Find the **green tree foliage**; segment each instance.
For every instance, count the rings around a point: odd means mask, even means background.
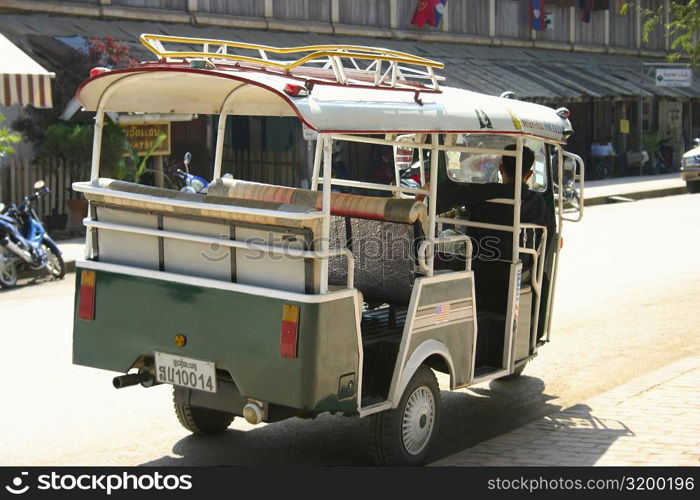
[[[653,30],[659,25],[664,26],[669,32],[671,39],[671,48],[673,52],[666,57],[671,62],[677,61],[683,57],[689,58],[691,66],[700,66],[700,0],[686,0],[684,1],[671,1],[669,20],[665,22],[664,4],[655,9],[641,8],[640,12],[643,19],[642,33],[644,41],[648,41]],[[626,14],[631,9],[635,8],[634,3],[624,3],[621,9],[621,14]]]
[[[77,167],[87,164],[91,161],[94,132],[93,125],[69,125],[62,122],[52,124],[45,130],[40,157],[51,158],[61,158],[70,165]],[[110,122],[106,122],[103,131],[101,157],[101,168],[106,175],[126,168],[124,156],[128,153],[128,143],[121,127]]]
[[[4,156],[6,155],[13,154],[15,151],[11,144],[19,143],[21,139],[21,135],[17,133],[12,131],[7,127],[0,127],[0,156]],[[2,123],[5,119],[4,115],[0,114],[0,123]]]

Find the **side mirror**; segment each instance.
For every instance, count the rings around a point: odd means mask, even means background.
[[[44,188],[45,187],[45,183],[43,180],[39,180],[35,182],[33,186],[35,191],[38,191]]]
[[[191,161],[192,156],[190,152],[187,152],[184,156],[183,162],[187,170]]]
[[[583,219],[584,207],[584,181],[585,177],[583,160],[579,156],[569,152],[563,152],[564,160],[561,169],[561,177],[559,181],[559,202],[569,207],[566,215],[562,214],[562,219],[573,222],[578,222]],[[578,183],[578,190],[576,184],[576,183]]]

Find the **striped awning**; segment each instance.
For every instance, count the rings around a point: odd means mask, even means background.
[[[39,108],[52,108],[51,79],[55,75],[46,70],[4,36],[0,34],[0,78],[0,105],[7,106],[19,104],[23,106],[30,105]]]

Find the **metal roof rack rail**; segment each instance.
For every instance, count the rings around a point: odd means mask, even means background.
[[[444,81],[444,77],[437,76],[433,70],[443,68],[444,64],[426,58],[388,49],[350,45],[319,45],[283,48],[256,44],[212,39],[181,37],[151,34],[142,34],[139,39],[143,45],[158,57],[161,62],[187,61],[193,59],[207,59],[222,64],[229,60],[237,66],[267,71],[277,71],[287,75],[314,77],[318,83],[331,83],[353,86],[366,86],[384,88],[407,89],[418,91],[440,91],[439,81]],[[178,44],[177,50],[167,50],[164,44]],[[243,50],[257,52],[256,56],[242,54]],[[270,55],[279,58],[270,60]]]

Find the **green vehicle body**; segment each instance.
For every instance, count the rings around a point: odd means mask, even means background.
[[[354,298],[350,293],[339,299],[315,303],[295,302],[278,298],[110,272],[96,271],[94,321],[79,320],[77,306],[74,315],[73,363],[125,373],[136,364],[139,357],[152,357],[154,350],[214,362],[216,367],[229,375],[242,396],[314,413],[328,411],[357,412],[357,388],[360,360]],[[288,358],[280,356],[280,331],[284,304],[300,307],[297,358]],[[79,300],[82,270],[78,267],[76,282],[76,306]],[[174,344],[175,335],[185,335],[187,342],[182,348]]]

